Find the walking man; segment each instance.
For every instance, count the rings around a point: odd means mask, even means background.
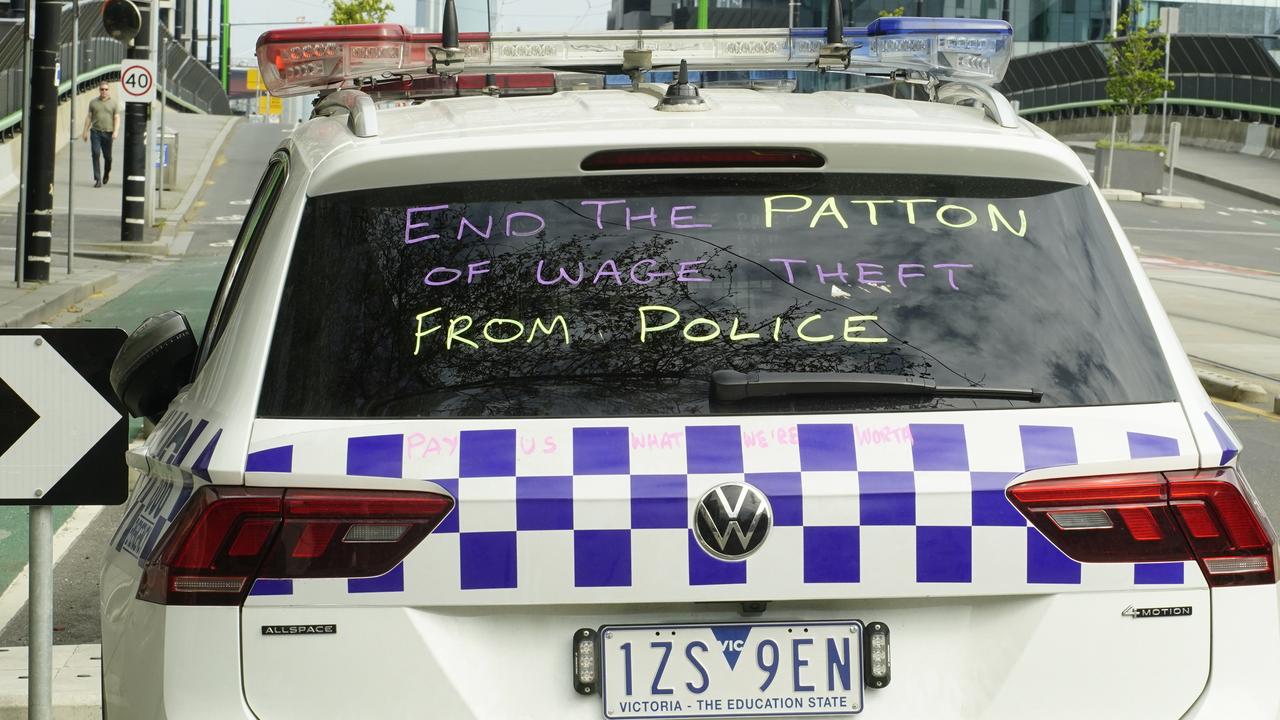
[[[120,121],[119,106],[110,94],[110,85],[104,81],[99,87],[99,96],[90,102],[84,130],[82,136],[84,140],[91,142],[91,152],[95,188],[100,187],[108,181],[112,166],[112,140],[118,136]],[[104,164],[100,175],[99,155],[101,154]]]

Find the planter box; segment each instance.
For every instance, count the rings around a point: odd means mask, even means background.
[[[1114,152],[1114,157],[1110,187],[1133,190],[1146,194],[1159,192],[1163,185],[1164,161],[1165,153],[1142,150],[1124,149],[1117,148]],[[1094,154],[1094,177],[1099,186],[1103,186],[1110,149],[1098,147]]]

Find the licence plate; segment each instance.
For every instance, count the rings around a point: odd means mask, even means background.
[[[825,715],[851,715],[862,710],[862,624],[857,621],[825,621],[806,623],[791,622],[652,626],[607,626],[601,629],[604,716],[608,718],[696,718]]]

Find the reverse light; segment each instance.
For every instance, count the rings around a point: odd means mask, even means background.
[[[1011,502],[1052,542],[1067,556],[1082,562],[1134,562],[1197,561],[1211,587],[1275,583],[1273,543],[1258,514],[1239,487],[1233,468],[1211,470],[1032,481],[1011,486],[1007,493]]]
[[[139,599],[170,605],[240,605],[257,578],[370,577],[384,574],[402,560],[453,508],[453,498],[439,494],[410,492],[280,489],[206,486],[198,490],[160,542],[145,568],[138,592]]]

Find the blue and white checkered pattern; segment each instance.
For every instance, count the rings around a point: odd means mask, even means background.
[[[306,422],[258,421],[290,424],[290,435],[256,443],[246,465],[248,473],[293,473],[301,478],[344,468],[347,475],[433,482],[457,498],[457,508],[400,567],[382,578],[344,580],[346,593],[408,592],[436,604],[593,601],[609,598],[632,601],[835,598],[863,596],[1042,592],[1046,588],[1094,588],[1201,583],[1198,571],[1184,563],[1082,565],[1061,554],[1008,503],[1003,491],[1015,477],[1054,477],[1053,468],[1071,466],[1070,474],[1187,468],[1197,455],[1183,420],[1148,408],[949,413],[945,422],[923,422],[920,415],[874,416],[875,426],[827,420],[788,425],[775,418],[736,418],[730,423],[633,420],[617,425],[534,421],[454,423],[431,422],[379,423],[377,435],[352,432],[370,424],[306,432]],[[723,562],[702,551],[689,530],[695,502],[706,490],[730,479],[748,481],[769,496],[776,524],[760,550],[745,562]],[[259,582],[253,591],[257,602],[333,581]],[[301,468],[314,455],[328,460]]]

